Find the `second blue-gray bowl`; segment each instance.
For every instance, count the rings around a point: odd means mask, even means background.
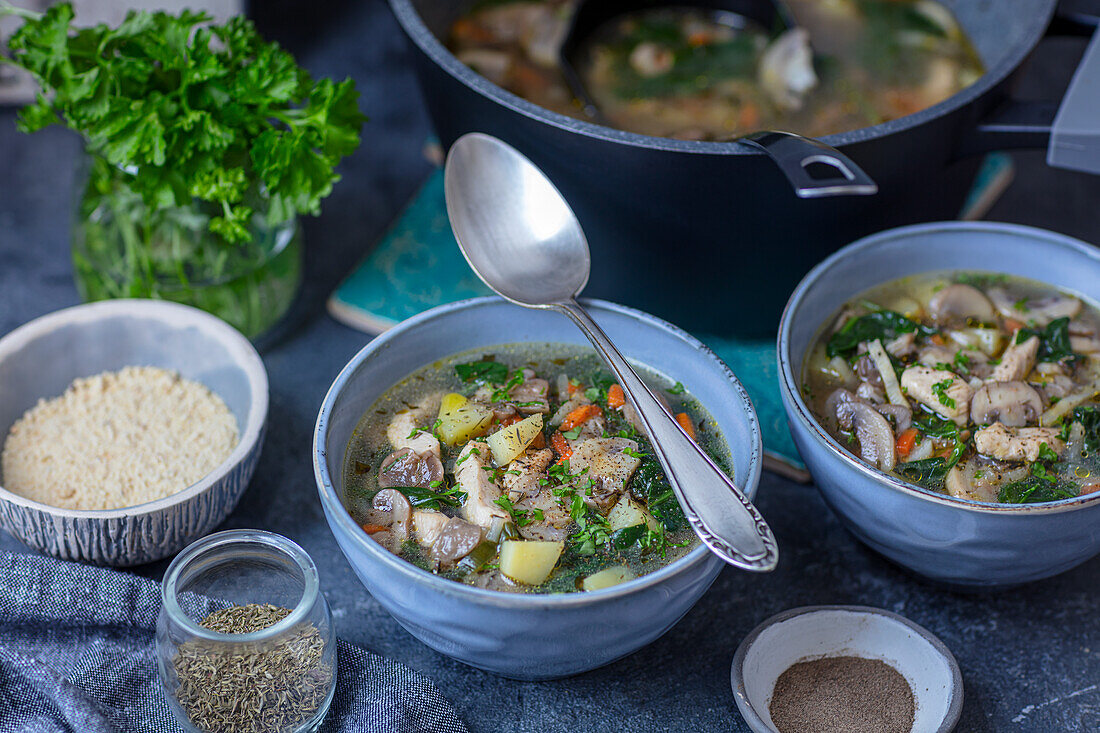
[[[935,581],[962,588],[978,589],[1020,584],[1061,573],[1100,553],[1100,493],[1044,504],[1022,505],[986,503],[957,499],[912,485],[866,464],[844,449],[817,421],[800,394],[802,363],[824,322],[848,300],[872,286],[917,273],[947,270],[986,270],[1035,279],[1091,298],[1100,282],[1100,252],[1081,241],[1039,229],[1008,224],[948,222],[898,228],[867,237],[838,251],[811,271],[793,293],[782,318],[778,341],[779,378],[782,398],[794,440],[824,498],[851,532],[885,557]]]
[[[342,505],[342,469],[347,446],[360,417],[386,390],[423,365],[465,350],[518,342],[588,343],[566,318],[552,312],[524,310],[493,296],[441,306],[407,320],[371,342],[351,360],[334,382],[321,407],[314,438],[314,467],[324,513],[337,542],[368,591],[413,635],[436,650],[476,667],[517,679],[552,679],[587,671],[634,652],[665,633],[697,602],[724,565],[702,545],[666,567],[617,586],[594,592],[562,594],[516,594],[480,589],[437,577],[388,552],[362,531]],[[735,481],[750,498],[755,494],[761,470],[761,440],[757,419],[747,394],[728,368],[700,342],[675,327],[639,311],[600,301],[587,301],[591,314],[628,357],[682,382],[714,418],[728,445]]]

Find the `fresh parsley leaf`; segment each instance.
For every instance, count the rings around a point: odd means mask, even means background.
[[[318,215],[321,201],[339,179],[334,167],[358,146],[365,117],[359,110],[353,81],[314,80],[285,50],[261,37],[250,20],[239,16],[219,25],[210,25],[210,16],[185,10],[178,13],[131,11],[119,26],[74,27],[71,3],[56,3],[41,14],[18,10],[0,2],[0,15],[17,14],[25,21],[9,39],[10,63],[32,73],[44,92],[19,115],[19,128],[28,133],[59,123],[81,134],[93,161],[85,202],[92,193],[109,200],[122,186],[137,194],[150,209],[206,203],[212,213],[205,226],[230,246],[252,241],[252,215],[262,215],[272,227],[304,214]]]
[[[965,377],[970,375],[971,358],[960,349],[956,353],[952,362],[953,366],[951,370]]]
[[[574,428],[563,432],[562,433],[564,437],[570,440],[574,440],[578,438],[581,434],[582,426],[578,426]]]
[[[935,330],[913,321],[894,311],[883,310],[856,317],[850,318],[841,329],[831,336],[826,347],[827,354],[830,358],[838,356],[846,357],[851,355],[859,344],[868,341],[881,340],[884,344],[903,334],[916,331],[922,335],[928,336],[934,334]]]
[[[600,400],[601,396],[601,392],[599,388],[595,387],[589,387],[584,392],[587,399],[592,402],[596,402]]]
[[[497,389],[492,392],[490,399],[494,402],[502,402],[508,400],[510,391],[524,382],[524,377],[521,370],[517,370]]]
[[[672,387],[667,390],[670,394],[676,395],[680,395],[685,393],[685,387],[681,382],[677,381]]]
[[[459,378],[464,382],[475,382],[489,384],[501,384],[507,379],[508,371],[507,365],[494,361],[478,361],[455,365],[455,370]]]

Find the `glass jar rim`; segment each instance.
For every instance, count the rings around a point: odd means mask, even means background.
[[[218,532],[195,541],[176,556],[170,564],[161,584],[162,607],[169,618],[192,635],[209,641],[241,643],[265,641],[274,638],[291,629],[306,619],[317,601],[320,592],[317,568],[310,556],[296,543],[281,535],[263,530],[236,529]],[[178,601],[178,585],[183,573],[192,563],[213,551],[236,545],[242,546],[258,544],[273,549],[291,560],[301,570],[303,577],[303,592],[291,613],[272,625],[258,631],[241,634],[224,633],[205,628],[183,611]]]

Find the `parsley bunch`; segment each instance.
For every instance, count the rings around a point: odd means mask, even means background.
[[[102,25],[79,30],[72,25],[74,13],[69,2],[57,3],[41,14],[18,9],[0,0],[0,15],[19,15],[25,21],[9,40],[10,58],[1,60],[29,71],[43,87],[35,102],[21,110],[19,128],[29,133],[59,122],[83,135],[89,152],[105,161],[110,169],[125,174],[123,181],[151,208],[207,202],[215,214],[209,218],[209,230],[232,245],[251,241],[249,222],[260,205],[270,227],[289,221],[299,214],[319,214],[320,202],[339,178],[334,169],[339,161],[358,147],[364,117],[359,110],[353,81],[313,80],[284,49],[262,38],[248,19],[237,17],[222,25],[209,25],[210,16],[185,10],[178,15],[131,11],[117,29]]]

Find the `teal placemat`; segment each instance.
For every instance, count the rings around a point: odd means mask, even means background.
[[[415,314],[440,304],[491,292],[474,276],[459,252],[446,216],[442,172],[434,171],[375,248],[336,290],[329,300],[329,311],[339,320],[367,332],[378,333]],[[761,424],[768,468],[801,481],[808,478],[789,432],[779,394],[774,340],[758,341],[739,340],[704,334],[695,334],[728,364],[751,396]],[[960,218],[977,219],[984,214],[1012,179],[1012,159],[996,153],[986,159]]]

